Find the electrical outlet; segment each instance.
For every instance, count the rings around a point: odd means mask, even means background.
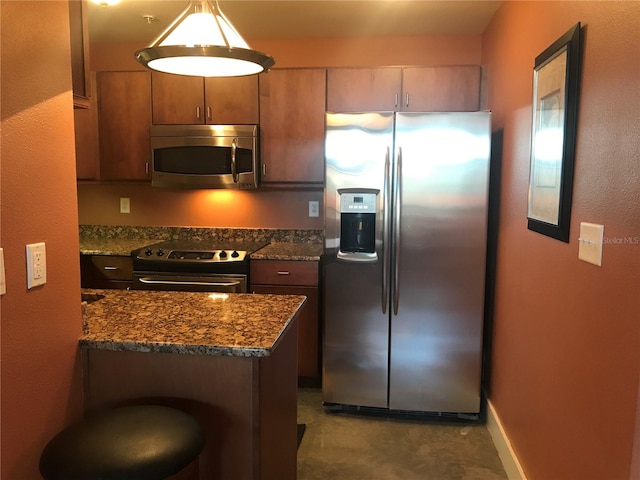
[[[311,217],[319,217],[319,202],[317,201],[309,201],[308,206],[308,216]]]
[[[120,213],[126,214],[130,213],[130,198],[126,197],[121,197],[120,200]]]
[[[27,279],[27,286],[29,289],[46,283],[46,251],[44,242],[30,244],[26,246]]]

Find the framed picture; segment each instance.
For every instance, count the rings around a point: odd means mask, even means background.
[[[533,108],[530,169],[528,200],[528,229],[568,243],[571,206],[577,121],[577,108],[580,78],[581,42],[581,25],[578,23],[569,30],[536,58],[533,73]]]

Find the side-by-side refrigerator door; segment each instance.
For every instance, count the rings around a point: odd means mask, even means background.
[[[392,293],[390,380],[389,407],[393,409],[437,412],[478,413],[480,406],[481,356],[487,227],[487,205],[490,144],[490,114],[486,112],[463,113],[399,113],[396,119],[396,139],[399,204],[395,235],[397,242],[391,270],[397,271]]]
[[[323,399],[324,403],[377,407],[387,407],[389,326],[388,317],[388,270],[383,267],[390,253],[383,238],[388,228],[388,212],[385,208],[390,181],[385,178],[385,173],[391,170],[393,143],[393,113],[362,113],[358,114],[327,114],[325,148],[326,174],[325,201],[325,238],[323,287],[324,301],[323,364]]]

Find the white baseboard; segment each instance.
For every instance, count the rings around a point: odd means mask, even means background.
[[[487,400],[487,420],[486,425],[501,460],[506,473],[509,480],[526,480],[525,474],[506,434],[503,428],[499,418],[491,402]]]

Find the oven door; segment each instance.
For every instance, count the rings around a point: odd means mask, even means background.
[[[143,290],[180,291],[207,292],[242,293],[247,293],[247,276],[242,274],[192,274],[170,273],[148,272],[134,272],[134,289]]]

